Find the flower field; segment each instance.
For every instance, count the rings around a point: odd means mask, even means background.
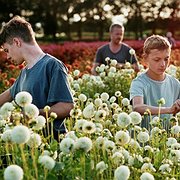
[[[149,111],[142,115],[133,111],[129,99],[129,89],[131,82],[136,76],[145,71],[145,67],[140,55],[142,50],[142,42],[131,44],[136,51],[140,62],[140,72],[136,74],[129,63],[120,68],[116,69],[116,61],[111,60],[108,66],[101,65],[98,69],[98,76],[94,76],[89,73],[96,50],[103,42],[98,43],[78,43],[76,44],[68,43],[64,45],[42,45],[42,48],[47,52],[61,59],[69,68],[69,82],[72,89],[75,105],[71,111],[70,116],[65,121],[68,133],[64,135],[60,134],[60,142],[55,141],[51,132],[52,122],[56,118],[56,114],[52,113],[48,116],[49,106],[43,108],[46,113],[46,118],[39,115],[37,107],[32,104],[32,96],[26,92],[22,92],[16,95],[16,103],[5,103],[0,109],[0,153],[1,157],[0,162],[0,179],[11,179],[16,180],[25,179],[52,180],[56,179],[99,180],[140,180],[159,180],[163,179],[168,180],[176,180],[180,179],[180,113],[178,113],[170,119],[171,129],[164,129],[162,125],[162,120],[159,115],[153,117]],[[18,67],[8,64],[2,70],[0,77],[1,87],[1,92],[13,83],[23,65]],[[180,49],[173,49],[172,55],[171,64],[167,70],[168,73],[180,79],[180,69],[179,65],[180,57]],[[150,115],[150,129],[141,128],[142,117]],[[163,98],[157,101],[157,105],[162,106],[165,104]],[[45,132],[42,130],[47,124],[51,124],[51,129],[47,128]]]

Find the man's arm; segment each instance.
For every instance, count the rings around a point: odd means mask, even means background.
[[[147,109],[152,113],[150,114],[155,115],[159,113],[159,107],[151,106],[144,104],[143,99],[143,97],[137,96],[132,99],[133,106],[133,110],[138,112],[143,115],[146,111]],[[161,107],[160,109],[160,113],[163,114],[175,114],[180,111],[180,99],[179,99],[177,100],[176,100],[174,104],[170,107]]]
[[[8,88],[6,91],[5,91],[1,94],[0,95],[0,105],[1,107],[4,103],[9,102],[13,100],[11,96],[10,91]]]
[[[57,118],[62,119],[67,117],[67,115],[68,117],[71,110],[71,108],[72,110],[74,106],[73,103],[59,102],[57,103],[52,106],[51,107],[49,113],[49,115],[52,111],[53,112],[57,114]],[[42,114],[45,118],[45,113],[43,109],[40,109],[39,111],[41,116]]]

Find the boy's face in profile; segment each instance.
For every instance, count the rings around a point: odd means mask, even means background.
[[[164,74],[167,67],[168,67],[170,59],[170,51],[172,50],[168,49],[162,50],[155,49],[151,49],[153,50],[150,50],[149,54],[145,54],[145,57],[144,55],[145,60],[148,64],[148,69],[149,67],[148,71],[149,71],[153,74],[157,76],[159,75],[159,76]]]

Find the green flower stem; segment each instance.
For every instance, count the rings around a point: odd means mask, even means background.
[[[36,151],[33,146],[31,149],[31,156],[33,161],[33,165],[35,172],[35,176],[36,178],[34,179],[38,179],[38,171],[36,159],[37,155]],[[35,151],[34,152],[34,150],[35,150]]]

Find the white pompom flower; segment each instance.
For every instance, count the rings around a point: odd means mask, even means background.
[[[176,134],[180,133],[180,126],[178,125],[176,125],[171,128],[171,132],[172,134]]]
[[[154,176],[151,174],[147,172],[145,172],[140,176],[140,180],[154,180]]]
[[[22,91],[18,93],[15,97],[15,101],[19,106],[23,107],[27,105],[32,103],[32,98],[31,94],[25,91]]]
[[[96,171],[100,173],[104,173],[102,172],[108,168],[108,163],[107,165],[104,161],[100,161],[96,166]]]
[[[64,154],[68,154],[74,150],[75,142],[73,139],[69,138],[64,138],[60,143],[60,149]]]
[[[35,133],[31,134],[30,138],[27,142],[27,145],[32,148],[36,148],[40,146],[42,142],[41,139],[40,135]]]
[[[44,126],[45,128],[46,120],[44,116],[39,115],[36,119],[35,118],[36,123],[33,127],[33,129],[37,130],[41,130]]]
[[[116,169],[114,173],[114,176],[115,180],[128,180],[130,176],[130,171],[128,166],[122,165]]]
[[[135,54],[135,50],[131,48],[129,51],[130,55],[134,55]]]
[[[145,142],[149,141],[149,134],[146,132],[140,132],[137,136],[138,141],[142,143],[147,143]]]
[[[54,159],[51,157],[47,155],[42,155],[44,156],[40,156],[38,161],[40,161],[38,162],[46,168],[46,169],[51,170],[55,167],[55,163],[56,164]]]
[[[100,96],[103,101],[107,101],[109,98],[109,94],[105,92],[103,92]]]
[[[142,120],[142,117],[140,113],[134,111],[129,114],[129,115],[131,118],[131,122],[135,125],[139,124]]]
[[[175,138],[171,137],[169,137],[166,142],[166,144],[169,148],[170,147],[174,144],[178,142],[177,141]]]
[[[95,112],[93,103],[88,104],[84,109],[83,112],[83,116],[86,118],[92,118],[93,117]]]
[[[86,137],[80,137],[75,143],[75,149],[81,150],[85,152],[87,152],[91,150],[92,148],[92,140],[90,138]]]
[[[23,144],[27,142],[30,138],[30,131],[26,126],[22,125],[17,125],[19,126],[15,126],[12,130],[11,135],[12,141],[18,144]]]
[[[116,132],[115,136],[115,140],[117,144],[123,145],[127,144],[130,140],[130,138],[129,133],[123,131],[119,131],[117,132]]]
[[[85,102],[87,100],[87,96],[84,94],[80,94],[78,97],[81,102]]]
[[[122,100],[122,104],[123,106],[127,106],[130,105],[130,102],[128,98],[123,98]]]
[[[8,129],[4,131],[1,137],[2,140],[6,142],[11,142],[12,138],[11,137],[12,130],[10,129]]]
[[[94,123],[91,121],[87,121],[83,124],[82,129],[82,131],[85,133],[91,134],[95,132],[96,131],[96,127]]]
[[[131,118],[127,113],[123,112],[118,115],[117,123],[119,127],[124,128],[126,128],[129,124],[130,126],[131,120]]]
[[[7,180],[13,180],[11,179],[16,180],[22,180],[23,178],[23,174],[24,174],[23,170],[20,166],[16,165],[10,165],[5,169],[4,174],[4,179]]]
[[[39,114],[39,109],[33,104],[29,104],[25,106],[24,109],[26,115],[30,118],[37,118]]]

